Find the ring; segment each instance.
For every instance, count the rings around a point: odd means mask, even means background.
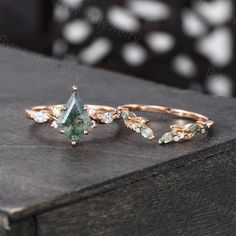
[[[107,124],[112,123],[114,119],[118,118],[117,109],[113,107],[100,105],[84,105],[79,94],[77,87],[73,85],[73,92],[71,96],[66,105],[62,104],[60,105],[38,106],[33,107],[30,109],[25,110],[27,118],[33,119],[36,123],[44,124],[42,123],[51,123],[51,127],[56,128],[60,128],[60,133],[65,133],[67,137],[69,137],[73,146],[75,146],[81,135],[83,134],[87,135],[90,128],[96,128],[96,123]]]
[[[173,125],[170,126],[171,131],[166,133],[159,139],[158,144],[165,144],[173,142],[177,142],[189,140],[193,138],[197,133],[201,133],[201,134],[205,133],[207,129],[211,128],[213,126],[214,122],[207,117],[197,113],[178,109],[160,106],[152,105],[127,104],[119,107],[118,108],[126,126],[128,128],[136,132],[141,134],[144,138],[151,139],[155,138],[153,131],[147,126],[148,120],[143,117],[138,117],[131,111],[136,111],[156,113],[163,113],[179,117],[184,118],[190,119],[195,121],[195,123],[189,123],[183,126]]]
[[[165,144],[173,142],[177,142],[190,140],[198,133],[202,134],[204,133],[213,126],[214,122],[207,117],[197,113],[179,109],[153,105],[127,104],[121,106],[115,107],[100,105],[84,105],[79,94],[77,87],[73,85],[73,92],[66,105],[62,104],[58,105],[40,106],[36,106],[26,110],[26,114],[28,118],[32,119],[37,123],[51,123],[52,128],[60,128],[60,132],[65,134],[71,141],[71,143],[74,147],[82,134],[87,135],[90,128],[95,128],[97,123],[100,124],[108,124],[118,119],[122,119],[126,127],[140,134],[145,138],[150,140],[155,138],[153,130],[148,125],[149,120],[143,117],[136,116],[135,111],[141,112],[162,113],[196,121],[187,124],[183,126],[175,125],[170,126],[170,131],[161,136],[158,142],[160,144]]]

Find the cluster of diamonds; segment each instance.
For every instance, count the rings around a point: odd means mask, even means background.
[[[49,110],[35,112],[32,116],[32,118],[36,121],[34,122],[41,123],[45,123],[52,122],[51,127],[56,128],[58,128],[58,125],[56,120],[60,117],[61,113],[61,112],[64,108],[64,106],[56,106],[51,109],[47,109]]]
[[[35,122],[40,123],[44,123],[48,122],[51,118],[50,119],[50,114],[48,112],[40,111],[39,112],[35,112],[32,116],[32,118],[33,118]]]

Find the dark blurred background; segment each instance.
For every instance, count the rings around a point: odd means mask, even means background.
[[[236,25],[235,0],[167,0],[163,1],[157,0],[55,0],[0,0],[0,42],[6,46],[26,49],[62,59],[67,59],[91,66],[103,68],[128,74],[181,88],[188,88],[219,96],[236,96],[236,80],[235,73],[236,69],[235,58],[235,31]]]

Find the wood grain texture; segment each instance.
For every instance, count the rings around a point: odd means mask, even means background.
[[[78,66],[71,62],[63,62],[50,59],[26,52],[4,48],[0,48],[0,68],[1,74],[0,97],[0,190],[0,210],[7,213],[12,222],[86,199],[105,193],[150,177],[156,172],[156,168],[165,163],[171,169],[179,168],[184,165],[190,164],[201,159],[231,150],[235,147],[236,133],[235,119],[236,115],[236,103],[235,99],[215,98],[188,91],[179,90],[119,74]],[[87,103],[96,104],[117,105],[125,103],[145,103],[156,104],[190,110],[201,113],[215,120],[215,126],[211,132],[186,143],[161,146],[157,145],[157,139],[153,141],[148,141],[126,129],[121,122],[105,126],[100,126],[88,136],[83,138],[77,148],[72,148],[66,139],[56,131],[49,128],[35,125],[24,117],[24,109],[34,105],[60,103],[64,103],[68,98],[73,84],[78,84],[83,100]],[[173,118],[161,115],[147,115],[147,117],[156,120],[150,124],[156,132],[158,136],[167,130],[170,123],[177,122]]]
[[[236,225],[236,207],[235,203],[236,195],[236,174],[235,170],[236,162],[236,151],[219,154],[211,157],[201,159],[195,163],[171,170],[165,165],[157,168],[158,173],[149,178],[94,197],[66,207],[43,214],[38,217],[38,231],[39,235],[49,236],[54,235],[61,236],[65,235],[72,236],[76,235],[131,236],[155,236],[179,235],[184,236],[194,235],[198,236],[211,235],[235,235]]]
[[[14,222],[10,222],[9,220],[9,224],[7,228],[5,227],[6,225],[0,223],[0,232],[0,236],[36,236],[37,234],[37,230],[36,219],[33,217],[29,217],[31,218],[23,219],[20,221]],[[5,215],[5,220],[8,221],[8,216]],[[0,217],[0,221],[1,223],[1,215]]]

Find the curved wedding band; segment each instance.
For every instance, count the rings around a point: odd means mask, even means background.
[[[137,111],[155,113],[163,113],[171,115],[182,118],[194,120],[196,123],[189,123],[183,126],[179,126],[175,125],[170,126],[171,131],[164,134],[159,140],[159,144],[166,144],[172,142],[176,142],[185,141],[190,139],[194,137],[197,133],[201,133],[201,134],[205,133],[207,129],[211,128],[213,126],[214,122],[207,117],[197,113],[189,111],[178,109],[161,106],[153,105],[128,104],[117,107],[121,111],[121,115],[125,122],[125,125],[130,129],[142,134],[146,138],[151,139],[155,138],[153,132],[147,125],[148,120],[142,117],[138,117],[131,111]]]

